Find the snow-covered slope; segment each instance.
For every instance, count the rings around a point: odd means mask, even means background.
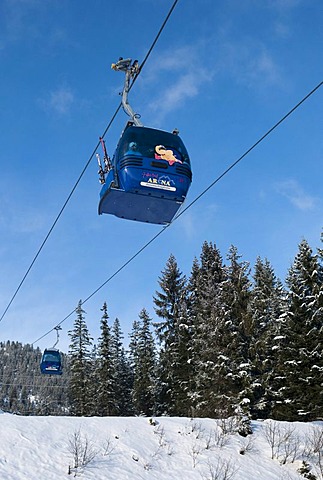
[[[285,465],[281,465],[286,451],[281,447],[280,458],[271,459],[272,452],[263,430],[272,431],[273,422],[252,422],[253,434],[245,438],[233,433],[224,434],[223,428],[230,431],[231,426],[211,419],[196,419],[163,417],[154,419],[139,417],[132,418],[116,417],[97,418],[53,417],[25,417],[2,413],[0,417],[0,480],[58,480],[73,478],[76,473],[79,478],[101,480],[140,480],[144,479],[169,480],[181,479],[234,480],[288,480],[305,479],[297,471],[301,464],[306,434],[313,430],[313,424],[293,423],[295,424],[277,423],[280,436],[287,431],[293,431],[293,439],[298,439],[297,459],[292,462],[294,454],[289,456]],[[76,456],[81,464],[83,456],[87,465],[74,470],[74,461]],[[318,428],[323,428],[321,423]]]

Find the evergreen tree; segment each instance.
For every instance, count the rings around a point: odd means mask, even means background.
[[[118,414],[118,406],[116,403],[115,393],[116,389],[116,379],[115,364],[113,358],[113,352],[111,331],[108,322],[109,317],[108,315],[107,304],[105,301],[101,310],[103,312],[101,320],[101,335],[98,344],[98,354],[96,374],[98,384],[97,387],[97,414],[101,416],[109,416]]]
[[[119,403],[120,415],[125,416],[130,416],[134,414],[134,410],[132,401],[133,379],[133,371],[128,357],[123,346],[121,350],[120,363],[119,391],[121,393],[121,397]]]
[[[222,346],[224,342],[222,327],[222,298],[226,275],[221,255],[216,246],[211,243],[204,242],[200,257],[200,265],[194,260],[190,279],[188,285],[188,313],[191,319],[191,325],[192,337],[190,343],[191,391],[190,395],[195,415],[214,417],[219,409],[222,409],[225,402],[222,392],[223,380],[221,363],[225,360],[222,354]]]
[[[191,320],[192,328],[194,328],[194,326],[197,322],[196,320],[202,308],[202,294],[203,288],[200,281],[200,267],[198,259],[195,256],[193,263],[190,276],[188,280],[187,289],[187,313]]]
[[[227,268],[227,280],[224,285],[222,296],[223,301],[221,318],[222,316],[221,328],[225,343],[222,347],[222,355],[224,359],[221,363],[222,376],[225,378],[224,386],[225,384],[224,392],[229,408],[227,413],[242,412],[249,415],[250,401],[251,394],[250,389],[251,375],[250,373],[251,367],[249,359],[249,350],[251,341],[252,325],[250,306],[250,291],[251,283],[249,277],[250,270],[249,263],[241,260],[236,247],[231,245],[228,255],[229,264]]]
[[[289,289],[288,296],[288,306],[285,323],[282,329],[283,344],[279,352],[279,360],[276,371],[276,381],[277,399],[274,406],[275,418],[293,421],[298,420],[312,420],[323,417],[323,394],[321,386],[323,382],[323,359],[322,355],[323,335],[322,327],[323,323],[322,294],[322,267],[319,262],[318,256],[314,254],[305,239],[299,244],[299,250],[286,280]]]
[[[18,413],[19,409],[18,404],[18,398],[17,387],[14,385],[10,386],[10,387],[8,391],[8,396],[3,406],[5,407],[8,406],[10,412],[17,413]]]
[[[115,405],[117,409],[117,414],[123,416],[131,415],[133,412],[131,394],[133,383],[133,375],[130,362],[126,355],[123,345],[123,333],[121,329],[119,318],[116,318],[112,327],[112,362],[114,374],[114,391]]]
[[[285,309],[285,299],[286,293],[281,282],[276,276],[273,268],[267,259],[263,260],[258,257],[254,268],[253,283],[250,302],[250,309],[252,318],[251,335],[251,339],[249,347],[249,354],[251,381],[250,389],[251,403],[251,412],[254,418],[268,418],[271,414],[271,406],[273,398],[273,394],[271,386],[274,381],[273,375],[274,367],[276,363],[276,352],[275,343],[280,340],[281,325],[283,321]]]
[[[133,360],[133,366],[134,378],[132,394],[132,398],[135,412],[139,415],[151,415],[154,413],[155,397],[155,374],[156,364],[154,339],[150,329],[151,324],[151,320],[146,310],[143,308],[139,314],[140,322],[134,322],[130,345],[131,357]]]
[[[138,345],[141,327],[141,322],[138,320],[134,320],[133,324],[132,325],[132,330],[129,336],[130,337],[129,348],[129,359],[131,367],[134,371],[135,370],[135,366],[138,359],[137,357],[138,355]]]
[[[189,381],[187,374],[187,363],[188,359],[187,344],[183,346],[182,335],[187,333],[190,327],[186,324],[187,318],[184,314],[186,301],[186,278],[179,269],[174,255],[170,255],[164,270],[159,278],[159,284],[162,291],[157,291],[154,300],[156,313],[161,320],[155,323],[157,335],[161,346],[160,348],[158,365],[157,406],[157,413],[161,414],[166,413],[176,415],[183,415],[183,405],[187,406],[188,385]]]
[[[69,390],[71,406],[71,414],[78,416],[84,416],[89,415],[93,412],[92,395],[92,380],[91,375],[93,371],[91,357],[92,338],[90,336],[85,320],[81,299],[75,311],[77,316],[75,320],[73,330],[68,332],[71,341],[69,349],[71,374],[69,385]]]

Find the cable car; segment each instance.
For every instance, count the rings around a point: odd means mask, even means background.
[[[104,153],[104,171],[98,154],[100,180],[103,185],[100,195],[99,214],[111,214],[121,218],[155,224],[165,225],[170,223],[184,201],[191,183],[192,175],[189,156],[184,144],[176,130],[169,132],[143,126],[138,115],[134,113],[127,100],[130,79],[138,72],[138,66],[136,61],[131,66],[131,60],[120,59],[112,68],[126,72],[126,79],[122,99],[123,108],[132,119],[127,124],[122,134],[111,162],[107,154],[104,141],[100,138]]]
[[[62,362],[61,355],[58,349],[54,348],[44,349],[40,365],[41,374],[60,375],[63,373],[62,370]]]
[[[135,125],[129,123],[123,132],[112,161],[113,166],[108,174],[100,195],[99,214],[105,213],[114,215],[121,218],[156,224],[169,224],[184,201],[191,182],[192,176],[189,157],[183,142],[177,134]]]

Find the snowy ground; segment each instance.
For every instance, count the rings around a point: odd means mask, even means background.
[[[297,471],[305,452],[310,453],[311,448],[305,438],[311,438],[314,429],[321,433],[323,427],[323,423],[310,424],[264,421],[266,422],[252,421],[253,434],[245,438],[230,432],[232,425],[209,419],[196,419],[163,417],[154,419],[139,417],[132,418],[116,417],[97,418],[53,417],[26,417],[0,413],[0,480],[59,480],[77,477],[84,479],[107,480],[140,480],[144,479],[161,480],[190,479],[213,480],[305,480]],[[275,438],[273,449],[277,458],[271,459],[272,452],[271,447],[264,434],[265,430]],[[83,457],[88,464],[75,470],[74,465],[75,456],[81,464]],[[308,459],[313,466],[312,473],[318,474],[314,466],[316,460],[314,452]],[[280,445],[278,439],[286,438]]]

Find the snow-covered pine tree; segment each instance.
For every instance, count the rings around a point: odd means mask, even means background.
[[[100,326],[101,332],[98,343],[98,349],[96,367],[97,390],[96,395],[97,401],[96,406],[98,415],[103,416],[108,416],[117,415],[119,411],[115,396],[116,386],[116,380],[115,363],[113,357],[113,352],[111,330],[108,321],[109,320],[107,303],[105,301],[102,308],[101,307],[102,314]]]
[[[250,372],[249,350],[251,341],[252,323],[250,308],[251,283],[249,278],[250,270],[248,262],[240,260],[241,256],[238,253],[236,246],[231,246],[229,250],[227,258],[230,262],[226,269],[227,273],[227,280],[224,285],[222,295],[222,319],[221,324],[222,334],[225,340],[222,346],[222,357],[221,368],[224,381],[223,395],[227,398],[227,402],[229,407],[228,413],[233,413],[237,411],[249,415],[251,393],[250,388],[251,379]]]
[[[131,368],[134,370],[136,362],[137,362],[138,346],[139,335],[140,335],[141,324],[140,320],[134,320],[132,326],[132,330],[129,336],[130,339],[129,344],[129,357]]]
[[[113,323],[111,332],[112,338],[112,359],[114,374],[115,375],[114,382],[115,387],[114,392],[115,400],[115,404],[118,410],[118,415],[122,416],[133,415],[133,408],[131,394],[133,383],[133,374],[130,362],[126,354],[123,344],[123,333],[121,329],[120,322],[117,317]]]
[[[223,336],[223,328],[220,334],[223,309],[222,308],[222,292],[226,279],[226,275],[221,255],[216,245],[204,241],[200,257],[200,266],[195,258],[188,284],[188,294],[187,309],[191,324],[191,340],[189,344],[191,376],[191,390],[190,395],[195,415],[215,417],[217,411],[222,410],[224,400],[222,386],[224,382],[221,365],[224,359],[222,355],[222,345],[227,341]]]
[[[190,398],[190,393],[192,390],[193,376],[193,372],[191,364],[192,355],[191,348],[192,331],[190,318],[187,311],[187,306],[186,291],[184,291],[179,308],[179,320],[176,324],[176,328],[177,348],[174,352],[174,382],[181,387],[176,389],[176,395],[174,398],[174,402],[175,410],[178,415],[191,416],[193,415],[193,405]]]
[[[274,381],[273,376],[273,371],[277,356],[276,351],[276,344],[280,337],[281,327],[285,310],[285,301],[286,293],[281,282],[276,276],[273,268],[267,259],[263,260],[258,256],[254,269],[253,282],[253,287],[251,292],[250,309],[252,318],[251,335],[249,350],[249,354],[251,381],[250,389],[251,401],[251,413],[254,418],[269,418],[271,414],[271,405],[273,393],[271,387]]]
[[[318,255],[314,255],[312,249],[304,239],[299,245],[299,249],[292,266],[289,271],[286,281],[289,288],[288,297],[288,309],[286,313],[286,320],[282,330],[283,341],[282,348],[277,352],[279,361],[276,372],[278,397],[274,407],[274,418],[293,421],[298,420],[310,421],[323,417],[323,393],[322,389],[323,377],[323,358],[322,354],[323,336],[322,281],[322,265],[320,265]]]
[[[321,319],[323,315],[323,248],[318,248],[318,294],[316,295],[317,299],[317,308],[318,306],[317,315],[319,315]],[[321,241],[323,244],[323,231],[321,234]]]
[[[138,345],[139,337],[141,326],[140,320],[134,320],[132,326],[132,330],[129,336],[130,340],[129,342],[128,353],[129,365],[131,369],[133,377],[133,383],[135,380],[135,367],[138,361]],[[133,388],[131,394],[133,399]],[[134,404],[134,412],[136,412],[136,409]],[[134,387],[134,382],[133,385]]]
[[[186,296],[186,278],[179,269],[175,257],[171,254],[159,279],[159,285],[162,291],[157,291],[154,297],[155,311],[161,321],[154,324],[160,344],[157,375],[158,381],[156,393],[157,399],[157,404],[156,408],[158,414],[165,414],[180,415],[187,414],[188,394],[188,386],[189,382],[188,373],[188,355],[187,342],[183,342],[182,337],[189,335],[189,327],[187,324],[187,318],[185,314]]]
[[[200,267],[198,259],[195,257],[192,265],[191,274],[187,282],[186,295],[186,316],[188,320],[187,322],[189,330],[189,336],[187,344],[187,352],[188,380],[188,395],[190,411],[189,415],[194,416],[198,400],[196,380],[197,378],[198,354],[197,343],[195,343],[196,335],[196,331],[198,324],[198,316],[201,309],[200,304],[201,300],[198,287],[199,283]]]
[[[200,288],[200,265],[198,260],[195,256],[193,262],[190,276],[187,283],[187,313],[190,318],[192,325],[193,329],[196,322],[196,318],[198,315],[202,308],[201,304],[202,300],[201,290],[204,288]]]
[[[155,398],[156,364],[156,354],[154,340],[151,330],[151,319],[147,311],[143,308],[139,314],[140,321],[135,321],[133,325],[133,329],[129,346],[132,362],[133,373],[134,377],[132,393],[132,399],[135,413],[138,415],[145,415],[149,416],[154,414]]]
[[[5,401],[3,407],[5,408],[7,407],[9,411],[15,413],[20,411],[20,407],[18,401],[18,394],[16,385],[11,385],[5,398]]]
[[[82,307],[82,301],[80,300],[75,311],[77,316],[74,322],[73,330],[68,332],[71,342],[69,347],[70,363],[70,370],[69,393],[71,408],[71,413],[76,416],[84,416],[92,414],[92,410],[93,406],[92,401],[92,364],[91,357],[92,339],[89,333],[85,320],[85,312]]]

